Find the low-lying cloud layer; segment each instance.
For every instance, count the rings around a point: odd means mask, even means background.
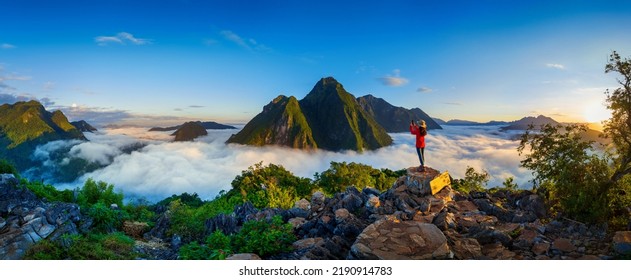
[[[225,140],[239,130],[209,130],[209,135],[198,139],[194,142],[170,142],[170,132],[148,132],[143,128],[107,130],[95,135],[87,134],[91,141],[78,144],[68,143],[74,145],[67,154],[68,158],[76,157],[107,166],[84,175],[71,184],[57,185],[61,187],[74,188],[82,185],[87,178],[105,181],[113,184],[128,196],[158,200],[174,194],[196,192],[206,199],[211,199],[221,190],[229,190],[231,181],[244,170],[258,162],[279,164],[299,176],[312,178],[315,173],[328,169],[331,161],[360,162],[374,167],[396,170],[418,165],[418,160],[414,147],[414,136],[407,134],[391,134],[395,144],[378,150],[363,153],[318,151],[310,152],[278,147],[257,147],[224,144]],[[432,130],[427,137],[427,148],[425,152],[427,165],[442,171],[448,170],[454,178],[462,178],[467,166],[487,170],[492,176],[489,186],[498,186],[508,177],[515,177],[515,181],[522,187],[528,187],[529,172],[519,167],[519,157],[516,151],[517,142],[510,140],[510,134],[499,132],[498,127],[454,127],[446,126],[444,130]],[[52,145],[38,148],[39,157],[44,161],[46,152],[56,148]],[[147,145],[130,152],[122,151],[139,140]]]

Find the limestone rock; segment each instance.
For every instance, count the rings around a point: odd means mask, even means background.
[[[454,253],[455,258],[462,260],[475,259],[479,259],[482,255],[481,247],[476,239],[468,238],[464,238],[460,239],[456,239],[451,247]]]
[[[302,239],[294,242],[292,245],[294,249],[299,250],[300,250],[314,246],[319,243],[323,242],[323,238],[305,238],[307,239]]]
[[[532,252],[537,255],[546,255],[550,247],[550,244],[548,243],[537,243],[532,246]]]
[[[303,199],[300,200],[295,202],[294,207],[300,209],[308,211],[311,207],[310,202],[303,198]]]
[[[403,260],[440,259],[444,259],[448,258],[451,252],[444,235],[435,225],[413,221],[401,221],[382,219],[368,226],[358,237],[356,241],[351,248],[350,258],[355,259],[370,259]]]

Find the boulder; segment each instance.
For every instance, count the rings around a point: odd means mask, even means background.
[[[538,243],[533,245],[531,251],[536,255],[546,255],[550,247],[550,244],[548,243]]]
[[[537,218],[542,218],[546,216],[546,209],[545,204],[542,198],[534,193],[530,195],[526,196],[521,199],[517,201],[517,206],[518,205],[520,209],[534,213]]]
[[[464,238],[460,239],[455,239],[451,247],[452,250],[456,259],[464,260],[475,259],[479,259],[482,255],[481,247],[476,239],[468,238]]]
[[[399,221],[386,219],[382,219],[370,225],[358,236],[356,241],[351,248],[349,258],[354,259],[370,259],[403,260],[440,259],[447,259],[451,253],[445,236],[435,225],[431,224],[414,221]]]
[[[517,254],[509,250],[499,242],[495,242],[497,243],[490,243],[483,246],[481,251],[482,251],[483,256],[490,259],[499,260],[507,260],[514,259]]]
[[[565,238],[557,238],[552,244],[552,249],[559,250],[559,251],[567,253],[575,251],[577,249],[575,245],[573,245],[571,241],[569,239]]]
[[[294,207],[299,209],[308,211],[311,209],[311,205],[310,202],[303,198],[303,199],[300,200],[295,202]]]
[[[613,249],[614,249],[616,253],[623,255],[630,255],[631,253],[631,231],[620,231],[616,232],[613,238]]]
[[[315,246],[315,245],[323,242],[323,238],[306,238],[294,242],[292,245],[295,250],[300,250]]]
[[[455,217],[453,213],[445,212],[441,212],[433,219],[432,223],[438,227],[440,229],[444,231],[450,228],[454,229],[458,226],[457,225]]]
[[[205,230],[206,234],[211,234],[218,230],[222,231],[226,235],[234,234],[238,232],[238,222],[236,218],[231,215],[227,215],[222,213],[216,216],[205,221]]]
[[[296,217],[288,220],[288,223],[291,224],[293,229],[297,229],[301,227],[302,225],[306,223],[306,219],[301,217]]]

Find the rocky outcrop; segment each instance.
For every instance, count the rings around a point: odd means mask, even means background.
[[[613,238],[613,247],[616,252],[622,255],[631,255],[631,231],[620,231],[616,232]]]
[[[451,252],[444,234],[434,225],[415,221],[401,221],[394,219],[382,219],[370,225],[358,236],[357,241],[353,244],[349,257],[352,259],[373,259],[396,260],[445,259],[450,257]]]
[[[11,174],[1,174],[0,179],[0,259],[20,259],[32,245],[41,240],[45,239],[53,241],[60,239],[63,235],[79,233],[81,229],[86,229],[90,226],[82,221],[78,205],[69,203],[46,203],[39,199],[30,191],[17,185],[17,181]]]

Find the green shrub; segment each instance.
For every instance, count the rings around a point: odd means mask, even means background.
[[[4,159],[0,159],[0,174],[13,174],[16,178],[20,178],[19,172],[17,170],[13,164],[12,164],[8,161]]]
[[[242,202],[249,201],[257,208],[275,207],[286,208],[292,207],[294,202],[302,198],[310,196],[314,187],[309,179],[295,176],[280,165],[269,164],[263,168],[262,163],[258,163],[245,170],[232,181],[232,189],[228,194],[231,196],[240,196]]]
[[[204,202],[201,198],[200,199],[197,193],[189,194],[185,192],[179,195],[175,195],[175,194],[155,204],[157,205],[168,206],[172,201],[179,200],[183,204],[192,207],[198,207],[205,203]]]
[[[99,202],[106,205],[116,204],[120,207],[124,206],[123,205],[123,193],[116,193],[114,190],[114,186],[102,181],[96,182],[90,178],[85,182],[84,186],[80,189],[78,193],[77,200],[78,204],[83,207],[93,205]]]
[[[92,229],[97,232],[103,233],[108,232],[112,232],[121,229],[122,223],[125,219],[126,221],[129,217],[125,211],[119,210],[111,209],[109,205],[105,205],[102,201],[88,207],[86,214],[93,219]]]
[[[328,170],[316,175],[316,184],[327,193],[331,195],[338,192],[343,192],[348,186],[353,186],[360,190],[367,186],[376,188],[382,192],[390,188],[397,178],[405,174],[405,170],[401,171],[393,171],[386,169],[379,170],[368,165],[357,163],[335,162],[331,162]]]
[[[212,250],[203,244],[199,244],[195,241],[187,244],[180,247],[179,251],[179,255],[180,259],[187,260],[205,260],[209,259],[210,255],[212,254]]]
[[[30,248],[25,255],[24,259],[47,260],[60,260],[64,259],[79,260],[113,260],[136,259],[137,253],[133,252],[134,240],[120,232],[110,234],[90,234],[86,236],[76,235],[70,235],[66,237],[69,246],[65,247],[57,242],[52,242],[48,240],[44,240],[37,243]]]
[[[461,179],[457,179],[452,182],[452,185],[455,191],[456,190],[467,194],[472,191],[484,191],[485,187],[489,180],[490,176],[484,169],[482,172],[477,172],[473,167],[467,166],[466,172],[465,174],[465,178]]]
[[[71,190],[57,190],[54,186],[46,184],[39,182],[29,181],[23,177],[20,181],[20,186],[28,189],[31,191],[39,198],[45,199],[50,202],[67,202],[69,203],[74,202],[74,192]]]
[[[259,221],[253,220],[246,222],[238,233],[234,236],[233,245],[237,252],[244,253],[254,253],[262,257],[273,255],[278,253],[292,251],[291,245],[296,239],[291,225],[283,222],[280,216],[274,216],[271,222],[263,220]]]

